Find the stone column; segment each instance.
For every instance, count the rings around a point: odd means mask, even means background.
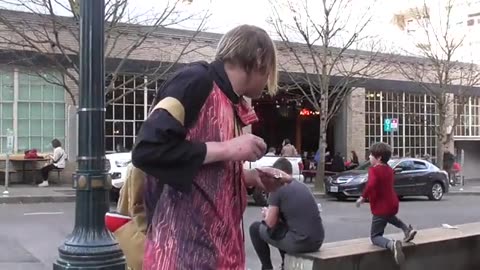
[[[454,94],[448,93],[447,96],[447,105],[446,126],[446,132],[455,135],[454,133],[453,126],[455,114],[455,101],[454,103],[455,98]],[[454,154],[454,138],[452,135],[452,140],[444,146],[446,148],[443,150],[447,150]]]
[[[350,151],[355,151],[361,162],[365,157],[365,88],[354,88],[353,90],[346,100],[347,108],[347,117],[346,121],[347,125],[346,130],[347,138],[346,143],[347,155],[349,156]]]
[[[77,107],[70,96],[65,89],[66,103],[66,118],[65,151],[67,152],[70,163],[75,163],[78,152],[78,143],[77,145],[78,136],[77,138],[78,124]],[[67,75],[62,75],[65,76],[65,81],[74,96],[75,100],[78,105],[79,97],[79,88],[77,84],[71,79]],[[71,74],[75,74],[75,70],[71,69],[68,72]]]

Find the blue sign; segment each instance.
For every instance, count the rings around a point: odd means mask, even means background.
[[[385,119],[384,120],[384,132],[391,132],[392,128],[391,123],[391,119],[387,118]]]

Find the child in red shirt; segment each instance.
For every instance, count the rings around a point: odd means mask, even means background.
[[[407,226],[403,221],[396,217],[399,207],[399,202],[398,197],[394,189],[394,171],[387,163],[392,155],[391,147],[387,144],[382,142],[371,145],[369,158],[372,165],[368,172],[368,181],[362,196],[355,202],[358,208],[367,199],[369,199],[371,211],[373,215],[371,229],[371,240],[374,245],[392,250],[396,263],[401,264],[404,260],[404,255],[402,249],[402,242],[388,239],[383,236],[385,227],[389,223],[403,230],[405,235],[404,242],[409,242],[413,240],[417,232],[411,226]]]

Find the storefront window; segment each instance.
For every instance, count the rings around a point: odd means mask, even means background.
[[[394,155],[402,157],[407,156],[421,157],[428,153],[431,156],[435,156],[435,113],[433,100],[425,95],[421,94],[416,94],[392,92],[384,92],[372,90],[366,90],[366,110],[365,114],[366,128],[366,135],[365,142],[367,155],[370,146],[374,143],[381,141],[394,145]],[[388,118],[390,119],[394,118],[398,119],[399,129],[392,134],[384,131],[384,121]]]
[[[148,77],[139,75],[119,75],[115,83],[115,90],[107,94],[106,99],[108,103],[106,111],[106,144],[105,142],[106,152],[119,152],[129,151],[133,148],[134,140],[138,133],[141,126],[147,115],[154,98],[157,90],[160,86],[160,82],[149,82]]]
[[[41,152],[51,152],[51,142],[55,137],[63,143],[65,142],[65,127],[66,123],[65,100],[65,92],[63,88],[49,82],[52,76],[57,76],[57,74],[49,73],[44,73],[40,76],[27,70],[1,69],[0,75],[0,153],[6,153],[6,135],[9,128],[17,138],[14,138],[14,152],[21,152],[34,148]]]

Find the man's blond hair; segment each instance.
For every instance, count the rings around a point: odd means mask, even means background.
[[[221,39],[218,45],[215,60],[227,61],[240,66],[248,73],[253,71],[268,72],[269,76],[267,86],[268,92],[272,95],[277,92],[277,85],[278,77],[276,49],[274,43],[266,31],[258,27],[249,25],[241,25],[227,32]]]

